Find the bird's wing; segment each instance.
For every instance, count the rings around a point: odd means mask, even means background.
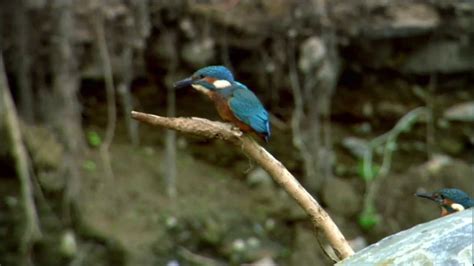
[[[245,87],[246,88],[240,88],[234,89],[232,95],[229,100],[229,104],[230,108],[236,117],[243,122],[248,125],[252,127],[256,132],[266,134],[264,135],[270,136],[270,128],[268,114],[259,100],[253,92]]]

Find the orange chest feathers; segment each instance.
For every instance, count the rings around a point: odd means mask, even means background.
[[[213,101],[220,117],[225,121],[230,122],[234,124],[239,127],[242,131],[247,132],[253,131],[250,126],[244,123],[237,118],[234,114],[230,108],[228,103],[228,99],[227,99],[221,95],[215,92],[212,92],[208,94],[209,98]]]

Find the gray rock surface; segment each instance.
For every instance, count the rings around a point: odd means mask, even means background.
[[[448,73],[455,73],[474,70],[474,51],[472,42],[468,41],[464,44],[460,42],[450,41],[439,41],[437,42],[431,42],[419,49],[409,56],[408,60],[402,68],[405,71],[410,73],[423,74],[435,72]]]
[[[474,122],[474,101],[470,102],[467,102],[459,104],[456,105],[451,107],[444,112],[444,117],[449,120],[455,121],[468,122]]]
[[[337,265],[473,265],[473,249],[474,227],[473,223],[474,209],[471,209],[458,213],[446,216],[414,227],[409,229],[387,237],[355,254],[351,257],[338,263]]]
[[[323,200],[327,205],[329,210],[335,213],[346,216],[352,216],[359,212],[362,200],[361,195],[355,190],[353,185],[348,181],[341,178],[334,177],[327,180],[324,186],[323,193]]]
[[[404,37],[416,35],[431,31],[438,26],[440,22],[440,18],[435,8],[431,5],[424,3],[403,2],[401,1],[395,4],[385,6],[383,2],[379,1],[373,1],[377,3],[370,8],[380,8],[383,10],[379,16],[374,16],[373,20],[374,23],[368,25],[363,31],[366,36],[374,38],[383,38]]]

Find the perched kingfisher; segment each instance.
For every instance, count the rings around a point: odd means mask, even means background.
[[[474,199],[471,199],[468,194],[461,190],[453,188],[445,188],[439,190],[432,193],[416,193],[415,195],[419,197],[426,198],[438,203],[441,208],[441,217],[455,212],[462,211],[469,208],[474,207]]]
[[[271,133],[268,113],[258,98],[250,89],[243,84],[235,80],[233,75],[230,70],[223,66],[208,66],[198,70],[190,77],[177,82],[174,85],[175,88],[182,88],[190,86],[201,93],[206,95],[213,101],[220,116],[223,120],[233,123],[244,132],[254,132],[268,143]]]

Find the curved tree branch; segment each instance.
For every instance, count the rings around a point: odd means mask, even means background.
[[[310,217],[315,228],[318,233],[323,233],[339,258],[343,259],[353,254],[353,251],[336,225],[326,212],[319,204],[301,185],[296,179],[283,165],[268,152],[250,137],[243,136],[241,131],[229,124],[200,118],[170,118],[132,111],[132,118],[144,123],[154,126],[158,126],[174,130],[181,132],[212,139],[221,139],[229,142],[235,145],[254,160],[273,177],[273,179],[291,195]]]

